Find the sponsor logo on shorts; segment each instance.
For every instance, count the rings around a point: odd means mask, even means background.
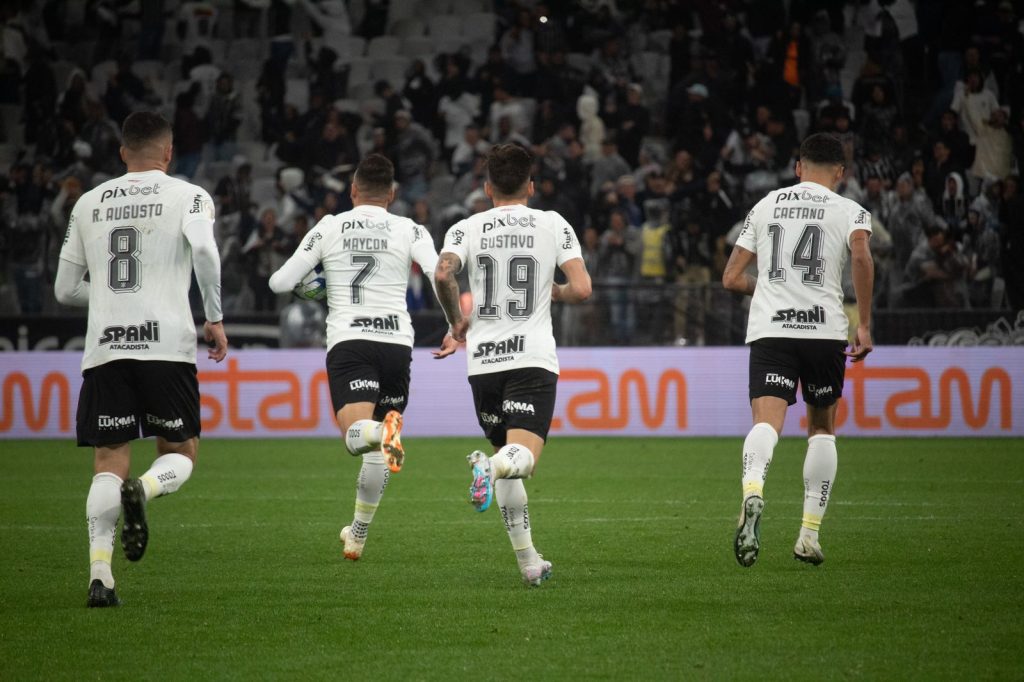
[[[100,202],[101,203],[108,199],[125,198],[131,196],[140,196],[155,195],[159,194],[159,182],[151,186],[142,186],[134,185],[127,187],[113,187],[102,192]]]
[[[505,400],[502,405],[502,409],[505,414],[526,414],[535,415],[535,410],[534,405],[530,403],[511,400]]]
[[[165,419],[152,414],[146,413],[146,424],[169,430],[181,430],[184,426],[183,418],[171,419]]]
[[[379,382],[375,380],[358,379],[350,381],[349,386],[351,391],[361,391],[368,390],[379,391]]]
[[[365,331],[397,331],[399,328],[399,317],[396,313],[385,317],[362,317],[354,318],[350,324],[350,328],[361,328]]]
[[[525,335],[515,335],[503,341],[495,342],[483,342],[478,345],[473,355],[474,359],[482,359],[480,364],[489,364],[508,361],[513,359],[513,355],[517,353],[521,353],[525,351]]]
[[[767,373],[765,377],[765,385],[771,385],[784,387],[790,389],[795,388],[795,381],[776,373]]]
[[[481,424],[494,425],[498,425],[502,423],[502,419],[500,416],[485,412],[481,412],[479,416]]]
[[[832,395],[833,391],[833,387],[831,385],[827,386],[817,386],[813,384],[808,384],[806,388],[808,392],[815,397],[819,398],[826,395]]]
[[[147,321],[138,325],[119,325],[109,326],[104,329],[98,342],[100,346],[109,344],[110,350],[145,350],[150,348],[148,342],[160,342],[159,321]]]
[[[405,396],[385,396],[378,399],[378,404],[384,406],[402,406],[405,402]]]
[[[777,310],[771,319],[772,323],[782,322],[782,329],[814,330],[826,323],[826,314],[825,309],[821,306],[816,305],[811,308],[800,310],[793,308],[783,309]]]
[[[120,416],[98,415],[97,425],[99,429],[114,429],[132,426],[136,426],[136,419],[134,415]]]

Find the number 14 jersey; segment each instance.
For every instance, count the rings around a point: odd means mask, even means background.
[[[870,214],[855,202],[843,197],[816,183],[803,182],[794,186],[773,191],[755,205],[749,213],[736,245],[756,254],[758,275],[749,313],[746,342],[770,337],[848,340],[848,322],[843,305],[842,273],[849,254],[849,238],[855,230],[871,231]]]
[[[559,369],[550,311],[555,267],[582,256],[580,246],[573,229],[557,212],[537,210],[518,204],[496,207],[462,220],[447,231],[442,251],[456,254],[468,271],[473,303],[467,340],[468,375],[476,375],[535,366],[558,374]]]

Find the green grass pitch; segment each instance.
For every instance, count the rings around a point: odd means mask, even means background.
[[[344,562],[337,532],[351,519],[357,464],[338,440],[204,441],[196,473],[181,492],[150,504],[150,548],[141,563],[128,564],[116,546],[114,567],[121,609],[86,610],[87,548],[84,508],[92,457],[69,442],[0,441],[0,679],[364,679],[368,680],[773,679],[1021,679],[1020,655],[1024,616],[1024,449],[1020,440],[840,439],[838,484],[821,534],[827,562],[818,568],[795,562],[790,554],[801,514],[803,439],[787,438],[778,445],[768,481],[760,560],[751,570],[737,566],[730,548],[739,505],[740,439],[555,439],[545,451],[535,478],[527,482],[535,544],[554,564],[553,578],[538,589],[523,587],[498,511],[476,514],[465,500],[469,477],[464,457],[481,439],[407,439],[406,469],[392,478],[360,562]],[[153,460],[152,442],[136,443],[136,474]]]

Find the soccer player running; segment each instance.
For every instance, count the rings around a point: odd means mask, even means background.
[[[227,341],[222,322],[220,291],[220,261],[214,237],[214,205],[206,190],[166,174],[172,155],[172,126],[157,113],[135,112],[124,120],[120,153],[128,172],[85,193],[72,210],[54,283],[56,299],[63,304],[89,307],[77,417],[77,445],[94,447],[94,475],[86,503],[90,548],[89,607],[119,606],[111,567],[116,523],[123,511],[121,542],[127,560],[140,561],[148,543],[147,502],[177,490],[190,478],[198,452],[200,429],[200,404],[196,366],[197,338],[188,296],[194,270],[205,312],[204,337],[210,345],[208,357],[219,362],[227,355]],[[129,478],[131,442],[140,436],[155,436],[158,457],[139,478]]]
[[[532,159],[528,151],[512,143],[494,146],[487,157],[487,179],[483,188],[495,207],[457,223],[447,232],[436,272],[437,294],[451,326],[451,338],[467,342],[468,373],[479,424],[496,451],[492,458],[477,450],[468,456],[472,471],[470,501],[479,512],[485,511],[496,497],[525,583],[536,586],[550,576],[552,566],[533,547],[524,479],[531,475],[545,444],[553,412],[559,370],[550,312],[551,301],[582,302],[591,295],[591,283],[574,230],[557,212],[530,209],[526,204],[535,189],[530,178]],[[459,289],[455,276],[464,266],[468,267],[473,306],[469,319],[464,318],[459,305]],[[567,284],[553,284],[556,265],[566,274]],[[437,357],[448,355],[452,349],[443,347]]]
[[[340,531],[345,558],[355,561],[362,556],[369,528],[389,480],[389,473],[401,470],[405,454],[401,441],[402,415],[408,400],[413,331],[406,301],[406,292],[413,260],[431,279],[438,258],[429,232],[409,219],[388,213],[386,209],[395,199],[394,165],[381,154],[369,154],[358,164],[350,191],[354,209],[341,214],[326,216],[310,231],[287,262],[270,277],[269,288],[278,293],[290,292],[317,263],[323,266],[328,302],[326,363],[333,408],[349,454],[363,457],[357,483],[354,520]]]
[[[743,498],[734,544],[736,560],[746,568],[756,563],[760,546],[759,524],[764,507],[763,485],[789,405],[795,404],[798,381],[807,407],[808,444],[803,471],[805,491],[801,529],[793,551],[796,559],[817,565],[825,561],[817,536],[833,487],[837,466],[835,435],[835,409],[843,389],[846,357],[858,363],[872,350],[871,315],[873,264],[869,248],[871,228],[870,214],[860,206],[834,192],[844,173],[844,156],[841,141],[829,134],[815,134],[803,140],[796,169],[800,184],[771,192],[751,209],[722,277],[726,289],[752,295],[746,342],[750,344],[749,393],[754,424],[743,444],[742,476]],[[844,311],[841,276],[846,260],[850,257],[859,318],[854,338],[847,351],[848,321]],[[756,257],[758,274],[756,279],[745,272]]]

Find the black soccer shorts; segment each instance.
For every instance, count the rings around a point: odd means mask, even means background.
[[[196,365],[185,362],[123,359],[111,361],[84,371],[76,418],[78,446],[108,446],[130,441],[141,437],[158,436],[172,442],[182,442],[198,436],[201,430],[199,393]]]
[[[403,412],[407,405],[410,380],[411,348],[403,345],[363,340],[350,340],[337,343],[328,351],[326,364],[332,402],[335,413],[347,404],[359,402],[370,402],[375,405],[373,419],[380,421],[390,409]]]
[[[487,439],[497,448],[506,444],[506,437],[508,429],[523,429],[535,434],[546,441],[554,410],[558,375],[545,369],[531,367],[469,376],[478,421]]]
[[[818,339],[762,338],[750,343],[749,376],[749,396],[751,400],[759,397],[772,396],[784,399],[792,406],[796,401],[796,387],[799,380],[805,403],[815,407],[829,407],[841,398],[845,375],[846,358],[844,351],[847,345],[845,341]]]

